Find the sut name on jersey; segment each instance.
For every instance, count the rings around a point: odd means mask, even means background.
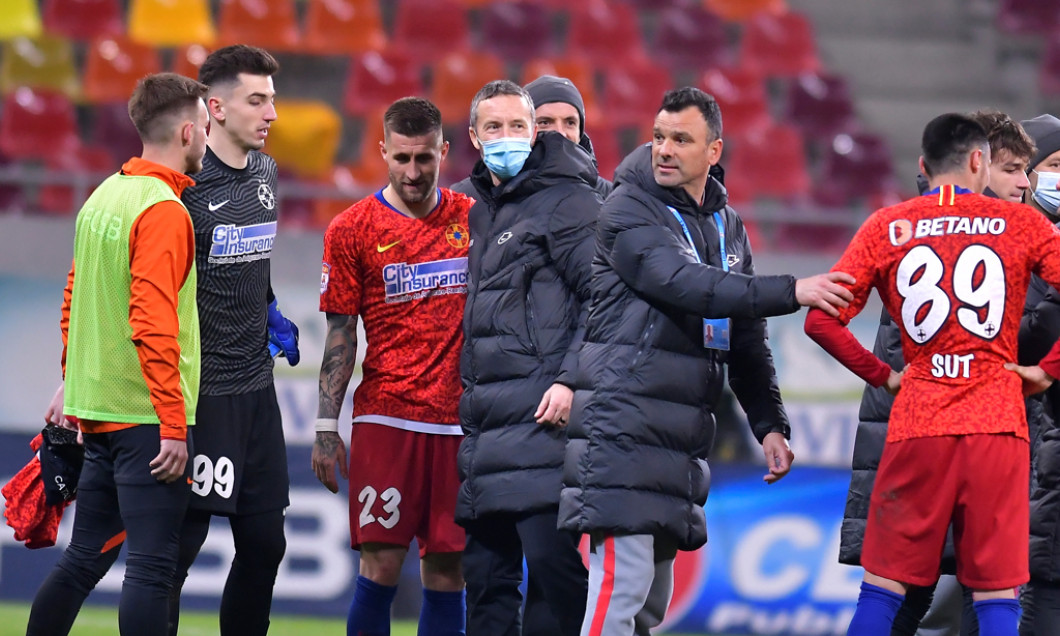
[[[213,240],[209,255],[209,262],[221,264],[259,260],[270,256],[276,234],[277,223],[273,221],[259,224],[244,226],[237,226],[232,224],[216,226],[213,231]]]
[[[389,303],[404,302],[433,295],[441,295],[467,292],[468,271],[467,266],[467,257],[455,258],[411,264],[401,263],[387,264],[382,270],[385,293],[385,302]]]
[[[905,219],[898,219],[890,223],[889,232],[891,243],[896,246],[900,246],[912,238],[922,238],[930,236],[940,236],[954,234],[977,235],[1000,235],[1004,233],[1006,226],[1005,218],[950,216],[920,219],[916,222],[915,229],[910,221]]]

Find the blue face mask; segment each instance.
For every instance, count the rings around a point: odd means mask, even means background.
[[[1052,172],[1042,172],[1034,171],[1038,176],[1037,184],[1032,195],[1033,198],[1044,210],[1050,214],[1056,215],[1060,206],[1060,191],[1057,190],[1057,185],[1060,180],[1060,173]]]
[[[531,140],[527,138],[501,138],[496,140],[481,141],[484,162],[489,170],[501,180],[505,181],[513,177],[521,171],[531,151]]]

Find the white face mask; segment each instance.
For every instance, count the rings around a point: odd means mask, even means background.
[[[1041,172],[1034,170],[1035,173],[1038,177],[1037,184],[1032,194],[1033,198],[1047,213],[1055,215],[1060,207],[1060,190],[1057,190],[1057,185],[1060,180],[1060,173],[1054,172]]]

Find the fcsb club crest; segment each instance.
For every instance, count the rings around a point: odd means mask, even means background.
[[[904,219],[900,219],[891,222],[889,226],[889,239],[893,246],[900,246],[908,242],[913,236],[913,227],[911,221]]]
[[[468,246],[470,237],[467,229],[458,223],[451,223],[447,228],[445,233],[446,239],[450,245],[456,248],[464,248]]]

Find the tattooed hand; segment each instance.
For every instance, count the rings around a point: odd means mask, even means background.
[[[338,465],[340,475],[344,480],[348,479],[347,458],[346,448],[338,432],[317,432],[312,451],[312,469],[318,480],[334,493],[338,492],[338,485],[335,475],[335,466]]]

